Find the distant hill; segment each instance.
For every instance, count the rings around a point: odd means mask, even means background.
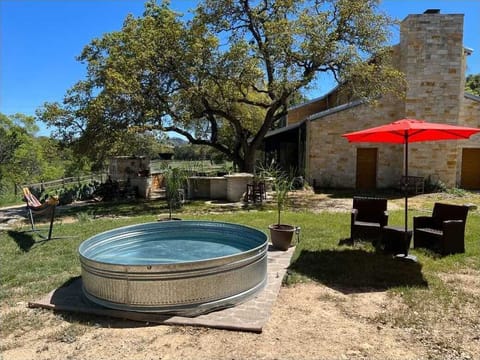
[[[172,137],[174,138],[169,138],[168,141],[171,145],[176,146],[180,146],[184,145],[188,143],[189,142],[184,139],[178,138],[176,137]]]

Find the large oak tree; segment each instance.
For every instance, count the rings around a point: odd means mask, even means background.
[[[156,129],[175,132],[187,138],[191,143],[211,146],[228,156],[242,171],[253,171],[256,150],[260,148],[264,135],[286,114],[289,101],[307,88],[317,85],[321,73],[330,73],[340,84],[349,84],[356,97],[374,98],[397,87],[400,74],[389,65],[386,44],[392,19],[378,11],[378,0],[203,0],[188,19],[170,9],[168,3],[147,2],[143,16],[126,18],[121,31],[109,33],[87,45],[78,59],[87,64],[87,76],[67,92],[63,104],[47,103],[37,114],[49,125],[57,128],[58,135],[78,143],[80,149],[99,154],[119,131],[136,131]]]

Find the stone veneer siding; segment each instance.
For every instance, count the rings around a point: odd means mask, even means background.
[[[405,104],[405,116],[413,118],[423,118],[424,120],[457,124],[464,87],[464,69],[463,28],[463,14],[446,15],[442,14],[422,14],[420,15],[409,15],[401,24],[401,38],[400,42],[401,70],[405,73],[407,84]]]
[[[466,94],[462,99],[462,103],[459,120],[459,125],[463,126],[480,128],[480,97]],[[459,143],[457,154],[457,161],[458,165],[456,170],[456,183],[459,184],[461,179],[461,172],[462,150],[464,148],[480,148],[480,133],[472,136],[469,140],[465,140],[460,142]]]
[[[307,143],[308,150],[308,178],[319,186],[328,186],[354,188],[356,180],[356,154],[357,148],[378,148],[377,169],[377,187],[395,187],[403,173],[403,160],[404,154],[403,145],[375,143],[348,143],[342,134],[380,125],[399,119],[402,111],[400,102],[382,100],[376,105],[362,104],[315,119],[309,123]],[[462,149],[467,147],[480,148],[480,135],[474,135],[469,140],[409,143],[409,175],[429,177],[434,181],[439,180],[445,182],[449,186],[456,186],[460,183],[461,175],[461,163]],[[459,119],[459,126],[480,127],[480,99],[470,99],[465,96]]]
[[[466,94],[463,99],[463,101],[460,114],[459,125],[463,126],[472,127],[476,127],[480,128],[480,97]],[[474,147],[480,147],[480,135],[474,135],[468,142],[472,145],[477,145]]]
[[[396,144],[366,143],[349,143],[342,134],[375,126],[396,120],[399,109],[397,103],[393,101],[383,101],[375,106],[367,104],[362,104],[315,119],[309,123],[307,146],[309,149],[307,163],[308,178],[312,183],[314,179],[317,186],[328,186],[354,188],[356,181],[356,148],[378,148],[377,171],[377,187],[387,187],[396,185],[403,172],[403,146]]]

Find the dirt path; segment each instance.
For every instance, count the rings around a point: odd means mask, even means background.
[[[154,326],[112,319],[92,318],[79,321],[79,317],[62,317],[47,311],[27,309],[20,304],[9,310],[25,312],[24,322],[2,341],[3,360],[34,359],[64,360],[69,359],[156,359],[293,359],[416,359],[425,358],[460,359],[480,359],[480,334],[462,333],[461,324],[451,324],[439,322],[435,328],[422,331],[412,328],[395,326],[387,319],[402,307],[400,300],[384,292],[360,293],[343,293],[315,283],[309,283],[282,288],[269,321],[261,334],[245,333],[202,328],[169,326]],[[479,274],[472,274],[470,281]]]
[[[93,319],[100,322],[78,324],[71,320],[65,320],[48,312],[17,307],[17,311],[25,311],[25,316],[47,326],[35,330],[35,323],[16,330],[3,341],[3,359],[50,359],[54,360],[73,359],[259,359],[369,358],[383,359],[388,358],[417,358],[427,356],[426,350],[412,339],[406,331],[380,325],[372,320],[390,309],[388,305],[395,299],[389,299],[386,293],[343,294],[323,286],[314,284],[303,284],[282,289],[270,319],[262,334],[255,334],[189,327],[151,326],[113,320]]]

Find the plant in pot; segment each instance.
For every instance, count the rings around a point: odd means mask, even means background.
[[[183,190],[185,186],[186,178],[187,178],[186,174],[183,170],[176,168],[167,168],[163,173],[165,188],[165,195],[169,211],[169,216],[167,220],[181,220],[178,218],[172,218],[173,211],[181,208],[184,199]]]
[[[275,192],[274,194],[274,198],[277,208],[277,223],[269,226],[271,242],[274,248],[285,251],[292,245],[293,235],[298,229],[294,226],[281,223],[281,214],[288,200],[288,193],[291,189],[292,185],[292,181],[288,179],[286,175],[277,172],[274,176],[273,184]]]

